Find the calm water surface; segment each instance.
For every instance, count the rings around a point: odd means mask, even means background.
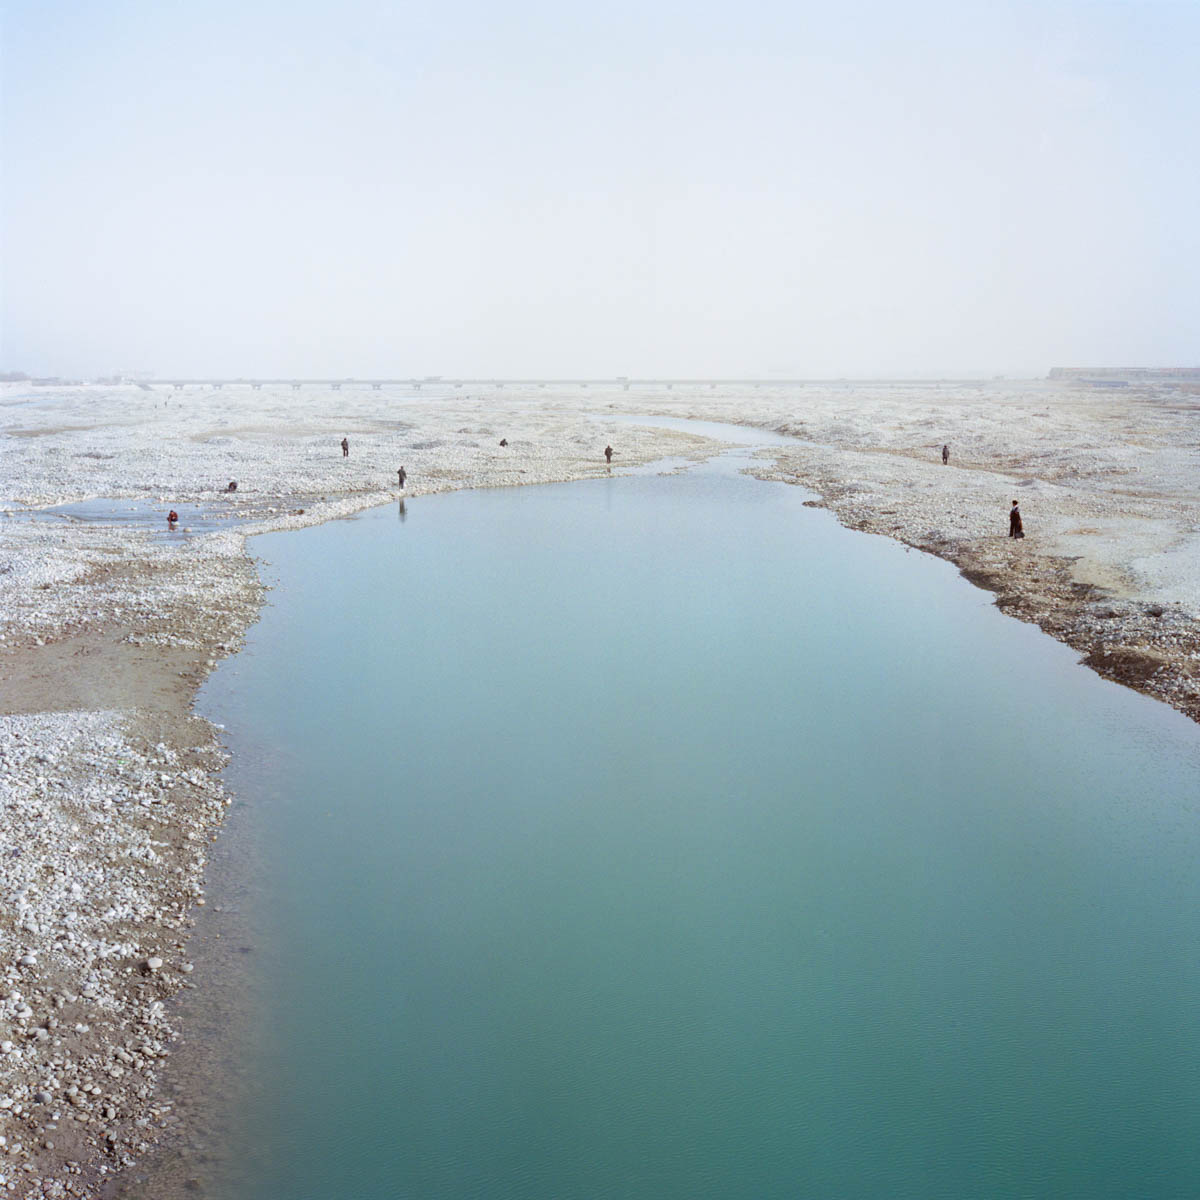
[[[434,496],[314,529],[256,540],[277,589],[246,650],[209,681],[204,709],[225,725],[261,829],[258,983],[271,1016],[249,1053],[250,1098],[237,1100],[228,1200],[853,1197],[1189,1197],[1200,1194],[1200,948],[1198,944],[1200,735],[1173,712],[1084,672],[1071,652],[1002,615],[944,564],[839,527],[796,489],[740,477],[726,461],[683,474]]]

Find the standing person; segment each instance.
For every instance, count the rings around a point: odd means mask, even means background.
[[[405,487],[406,481],[406,471],[404,467],[402,467],[397,470],[399,487],[402,491]]]
[[[948,464],[949,454],[949,449],[948,444],[944,444],[941,453],[943,465]]]
[[[611,445],[607,445],[604,452],[608,464],[611,464],[612,457],[614,452]]]
[[[1009,532],[1009,538],[1024,538],[1022,518],[1019,509],[1017,500],[1013,500],[1009,516],[1010,525]]]
[[[343,457],[348,457],[349,451],[349,443],[347,437],[343,437],[341,444],[341,448],[343,453]]]

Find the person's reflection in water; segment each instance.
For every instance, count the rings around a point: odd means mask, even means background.
[[[400,498],[398,504],[398,517],[400,522],[402,523],[406,521],[406,506],[404,498]]]

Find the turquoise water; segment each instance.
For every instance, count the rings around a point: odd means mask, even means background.
[[[741,477],[726,461],[683,474],[425,497],[346,521],[254,541],[276,590],[245,651],[210,680],[203,709],[224,724],[261,830],[264,945],[254,961],[271,1016],[253,1053],[254,1096],[235,1113],[234,1172],[220,1200],[422,1198],[1115,1197],[1200,1195],[1200,949],[1198,945],[1200,730],[1165,708],[1086,673],[1068,650],[1002,615],[943,563],[840,528],[796,489]]]

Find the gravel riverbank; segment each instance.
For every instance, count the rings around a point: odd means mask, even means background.
[[[396,468],[407,469],[406,504],[436,491],[603,477],[605,443],[615,446],[614,473],[670,456],[697,459],[715,444],[691,434],[605,420],[617,414],[655,414],[737,422],[795,435],[796,444],[764,451],[757,474],[808,486],[846,525],[893,537],[955,562],[1005,609],[1077,648],[1091,666],[1200,718],[1200,495],[1200,395],[1153,387],[1101,393],[1054,383],[981,385],[812,386],[802,389],[513,389],[472,397],[449,387],[414,394],[368,390],[61,388],[0,385],[0,428],[7,470],[0,510],[0,887],[0,1189],[22,1197],[89,1196],[147,1146],[164,1115],[156,1106],[156,1073],[172,1038],[169,997],[189,984],[188,913],[203,901],[205,854],[229,802],[217,774],[224,761],[217,730],[190,712],[196,689],[220,658],[236,651],[264,596],[246,541],[252,534],[325,522],[398,497]],[[46,510],[102,497],[122,500],[121,519],[87,520]],[[1005,537],[1009,500],[1020,498],[1028,537],[1019,543]],[[175,531],[165,525],[170,507],[184,513]]]

